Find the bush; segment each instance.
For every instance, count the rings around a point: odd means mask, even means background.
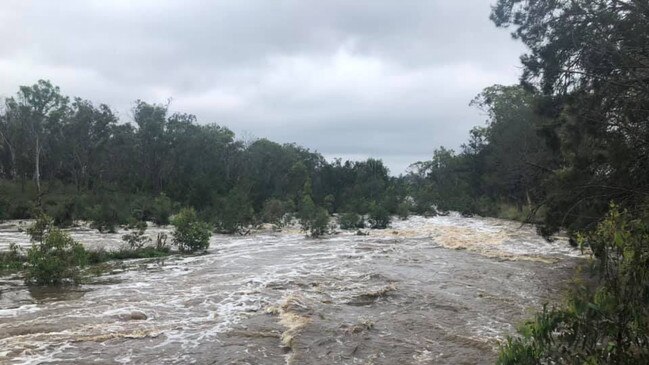
[[[0,180],[0,219],[27,219],[32,218],[35,207],[34,203],[33,203],[37,196],[35,185],[27,182],[22,185],[17,183],[12,183],[5,180]]]
[[[107,251],[103,249],[90,251],[87,251],[87,259],[89,264],[97,264],[115,260],[137,259],[148,258],[156,258],[169,256],[170,252],[169,247],[153,247],[149,246],[136,249],[129,249],[123,248],[116,251]]]
[[[372,229],[383,229],[387,228],[391,221],[390,213],[383,207],[374,203],[370,205],[368,221]]]
[[[408,202],[404,201],[398,204],[396,212],[398,216],[401,220],[405,220],[408,219],[410,212],[411,206]]]
[[[62,227],[68,227],[72,225],[74,220],[75,212],[75,204],[74,200],[67,198],[61,199],[51,199],[44,202],[44,208],[46,212],[49,216],[53,218],[53,222],[55,226]]]
[[[328,212],[329,214],[333,214],[335,211],[336,204],[335,203],[335,198],[333,195],[329,194],[324,197],[323,202],[324,207]]]
[[[344,213],[340,216],[338,220],[340,229],[349,230],[359,228],[358,227],[362,220],[361,216],[356,213],[352,212],[347,212],[349,213]]]
[[[39,242],[32,246],[27,252],[27,272],[25,281],[27,284],[46,285],[56,285],[70,282],[73,283],[78,283],[80,276],[80,267],[85,266],[87,259],[87,255],[86,251],[82,245],[74,240],[66,233],[57,228],[53,227],[51,218],[42,214],[29,232],[34,240]]]
[[[142,222],[140,221],[129,227],[132,231],[122,236],[122,240],[123,240],[127,243],[129,248],[132,250],[142,249],[151,239],[144,234],[147,228],[146,222]]]
[[[242,189],[236,188],[231,190],[225,198],[220,199],[220,205],[217,222],[218,230],[223,233],[230,234],[237,233],[242,235],[249,233],[249,226],[253,223],[254,215],[254,210],[250,201],[246,193]]]
[[[104,203],[94,205],[89,212],[89,217],[91,221],[91,227],[98,230],[100,232],[107,232],[114,233],[116,232],[116,228],[122,221],[119,216],[118,210],[114,208],[112,204]]]
[[[173,235],[173,242],[181,252],[187,252],[206,251],[209,246],[209,240],[211,235],[210,228],[208,224],[199,220],[194,209],[190,208],[185,208],[172,218],[172,223],[175,228]]]
[[[277,230],[281,230],[286,224],[285,216],[287,213],[287,204],[278,199],[273,198],[266,201],[263,206],[262,215],[262,220],[267,223],[271,223],[273,225],[273,229]]]
[[[160,194],[159,196],[154,199],[151,207],[150,218],[156,225],[168,225],[170,222],[170,218],[173,212],[174,208],[174,204],[172,200],[164,194]]]
[[[329,233],[330,229],[329,224],[329,215],[326,209],[316,206],[309,195],[305,195],[302,201],[301,208],[299,214],[299,220],[302,230],[307,233],[310,237],[319,237]]]
[[[0,273],[16,271],[20,270],[23,266],[25,261],[25,257],[21,254],[20,249],[15,243],[10,243],[9,250],[4,252],[0,252]]]
[[[569,296],[567,305],[562,308],[544,309],[535,319],[526,323],[520,330],[520,336],[508,340],[501,350],[498,363],[503,364],[534,364],[543,363],[570,364],[574,363],[591,364],[649,364],[649,244],[649,212],[644,212],[635,217],[612,206],[608,215],[591,234],[580,235],[578,240],[581,245],[589,244],[594,254],[593,266],[598,274],[597,287],[581,285]]]

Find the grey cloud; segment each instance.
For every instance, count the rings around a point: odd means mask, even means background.
[[[268,1],[264,0],[210,1],[40,1],[9,1],[0,12],[0,32],[4,40],[0,45],[0,96],[12,95],[19,86],[45,77],[60,85],[65,93],[112,105],[126,121],[133,101],[138,98],[160,103],[173,96],[172,109],[197,114],[201,122],[217,122],[234,130],[285,142],[297,142],[329,157],[382,157],[397,175],[410,163],[430,157],[434,149],[442,145],[458,148],[472,126],[483,122],[484,117],[467,106],[471,98],[490,83],[515,83],[518,76],[518,56],[524,48],[488,21],[490,0],[352,1]]]

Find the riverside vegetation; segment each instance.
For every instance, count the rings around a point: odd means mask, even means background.
[[[161,242],[153,248],[142,240],[141,222],[176,225],[173,241],[181,252],[207,250],[211,231],[242,235],[266,222],[279,231],[296,218],[303,230],[313,238],[332,232],[331,215],[338,215],[340,229],[387,228],[393,216],[446,214],[450,210],[536,223],[540,233],[549,238],[563,228],[573,243],[591,251],[588,283],[577,282],[563,305],[547,307],[503,344],[498,362],[504,364],[644,364],[649,362],[649,57],[649,5],[644,1],[564,1],[498,0],[490,17],[498,27],[513,28],[513,36],[527,45],[528,53],[522,56],[523,72],[520,85],[495,85],[487,87],[469,103],[485,112],[487,123],[473,129],[459,152],[444,148],[437,149],[430,160],[413,163],[408,174],[393,178],[380,160],[353,161],[326,161],[320,154],[293,144],[278,144],[265,139],[243,142],[224,126],[198,123],[193,114],[169,113],[169,106],[136,101],[132,112],[135,125],[120,122],[109,107],[78,98],[69,99],[47,80],[21,87],[16,97],[6,99],[0,117],[0,219],[39,218],[32,233],[36,245],[23,256],[16,247],[0,255],[3,270],[27,269],[27,282],[41,284],[75,282],[83,264],[121,257],[119,253],[88,253],[59,229],[81,219],[101,231],[113,231],[120,226],[137,227],[124,237],[134,255],[168,255],[169,249]],[[53,218],[44,222],[40,210]]]

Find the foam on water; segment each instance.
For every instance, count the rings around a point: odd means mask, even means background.
[[[308,239],[293,230],[283,233],[262,232],[246,237],[214,235],[208,255],[175,257],[158,260],[128,260],[124,269],[105,274],[71,293],[40,294],[12,279],[0,279],[0,291],[13,293],[7,298],[0,298],[0,362],[31,363],[72,360],[77,363],[203,363],[201,359],[216,358],[217,362],[232,362],[234,358],[254,363],[271,363],[288,358],[308,363],[310,358],[301,358],[299,333],[313,343],[334,336],[335,342],[321,348],[331,354],[343,351],[349,343],[349,335],[336,330],[342,324],[369,318],[376,323],[373,342],[367,345],[369,350],[358,354],[363,360],[422,361],[432,358],[449,363],[456,360],[448,349],[440,359],[439,348],[456,348],[457,356],[472,356],[474,347],[482,352],[514,329],[512,316],[520,318],[553,295],[546,286],[547,281],[557,280],[556,265],[567,265],[578,253],[561,241],[547,242],[536,235],[533,228],[502,220],[449,216],[431,218],[413,217],[405,221],[395,221],[390,229],[370,232],[370,236],[357,236],[347,231],[321,240]],[[269,344],[281,328],[280,320],[266,314],[267,308],[280,305],[290,296],[298,296],[308,303],[308,323],[294,332],[293,356],[278,350],[280,343]],[[110,249],[119,247],[121,234],[101,234],[85,229],[72,229],[72,236],[91,248],[104,247]],[[0,250],[12,243],[29,246],[28,237],[11,224],[0,229]],[[410,350],[396,358],[383,352],[386,340]],[[235,341],[237,330],[243,333],[257,325],[263,336]],[[559,260],[555,264],[518,262],[522,258]],[[146,320],[134,320],[129,317],[134,312],[147,314]],[[170,231],[164,228],[151,228],[150,235]],[[416,347],[405,340],[422,337],[430,341],[416,340]],[[414,324],[428,323],[429,333]]]

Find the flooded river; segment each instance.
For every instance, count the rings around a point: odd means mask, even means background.
[[[404,364],[488,364],[494,362],[498,341],[513,333],[516,325],[546,303],[558,300],[581,258],[562,240],[549,243],[536,235],[533,228],[499,219],[449,217],[413,217],[406,221],[395,221],[390,229],[370,232],[366,237],[343,232],[323,239],[308,239],[296,229],[278,233],[263,231],[245,237],[213,235],[208,254],[197,256],[172,256],[163,260],[131,260],[114,264],[78,288],[48,290],[25,287],[19,277],[0,277],[0,364],[70,363],[81,364]],[[76,229],[71,232],[74,238],[92,248],[115,248],[121,244],[120,234],[100,234],[95,231]],[[0,251],[12,242],[29,246],[28,238],[11,223],[0,228]],[[152,235],[166,229],[156,228],[149,231]]]

